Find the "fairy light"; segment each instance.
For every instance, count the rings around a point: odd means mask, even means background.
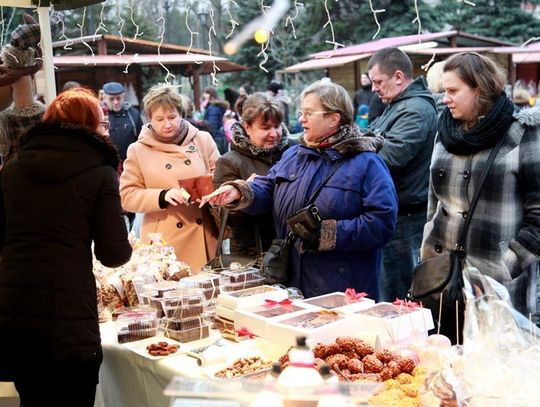
[[[128,5],[129,6],[127,6],[130,11],[130,19],[136,30],[136,31],[133,37],[133,40],[137,40],[136,39],[144,34],[144,32],[139,32],[139,25],[135,22],[134,17],[134,11],[132,3],[132,0],[129,0]]]
[[[428,70],[435,60],[436,53],[433,53],[431,58],[426,64],[422,65],[421,64],[421,69],[427,72]]]
[[[191,49],[192,49],[194,41],[194,37],[200,34],[197,32],[192,30],[190,26],[189,27],[189,22],[188,18],[190,9],[189,5],[186,4],[185,15],[185,24],[190,34],[190,43],[188,49],[186,53],[188,55],[192,55]],[[194,62],[197,64],[201,64],[204,62],[196,60]]]
[[[337,42],[336,42],[334,29],[327,3],[329,1],[327,0],[324,1],[324,6],[327,17],[327,21],[323,26],[323,28],[330,27],[331,34],[332,38],[332,42],[327,40],[324,42],[330,44],[334,45],[334,47],[333,52],[334,52],[340,47],[344,47],[344,45]],[[330,57],[334,54],[329,54],[328,58],[329,57]],[[335,0],[336,3],[339,0]]]
[[[414,5],[416,16],[414,20],[413,18],[412,24],[418,23],[418,35],[422,34],[421,33],[422,26],[418,6],[417,0],[414,0]],[[421,42],[420,38],[419,41],[420,42]]]
[[[0,47],[3,47],[4,43],[4,33],[5,29],[4,12],[4,8],[2,5],[0,8],[0,13],[1,21],[0,26],[1,24],[0,39]]]
[[[102,30],[108,33],[108,31],[104,23],[104,13],[106,1],[101,4],[100,16],[100,20],[98,26],[95,31],[94,34],[95,37],[101,29]]]
[[[65,24],[63,19],[61,19],[60,22],[61,22],[62,30],[62,35],[58,38],[61,40],[65,39],[65,44],[63,48],[65,50],[70,51],[73,49],[69,46],[73,45],[74,41],[70,39],[66,36],[65,29]]]
[[[532,42],[539,41],[540,39],[540,37],[534,37],[530,38],[522,44],[521,43],[521,47],[525,47]]]
[[[229,16],[229,21],[231,25],[231,30],[227,36],[224,38],[228,39],[232,36],[235,30],[236,26],[237,26],[241,25],[233,18],[230,8],[232,8],[229,6],[227,10],[227,12]],[[238,7],[238,5],[235,0],[231,0],[231,3]]]
[[[212,50],[212,32],[215,37],[216,35],[214,16],[214,10],[212,6],[210,6],[209,13],[211,24],[208,31],[208,43],[209,53],[210,57],[213,57]],[[211,75],[213,87],[218,85],[218,81],[216,76],[217,72],[221,70],[216,64],[214,59],[212,59],[213,71],[210,75]]]
[[[259,63],[259,68],[265,72],[266,73],[268,73],[268,71],[265,67],[265,65],[268,60],[268,56],[266,52],[269,42],[264,42],[266,43],[261,44],[261,51],[257,54],[257,58],[258,57],[262,56],[263,60]]]
[[[379,33],[381,29],[381,26],[378,20],[377,15],[377,14],[386,12],[386,10],[384,9],[379,9],[375,10],[373,7],[372,0],[369,0],[370,9],[373,14],[374,19],[377,26],[377,30],[375,34],[372,37],[372,39],[375,39]]]
[[[474,7],[476,6],[476,4],[468,0],[456,0],[458,4],[459,3],[463,3],[471,6]]]
[[[294,7],[294,13],[292,17],[288,15],[286,19],[285,26],[286,28],[290,23],[292,31],[292,32],[294,39],[297,39],[294,21],[298,16],[299,14],[299,10],[298,6],[303,6],[303,3],[298,3],[298,0],[295,0],[293,5]]]
[[[81,43],[89,49],[91,53],[92,57],[96,56],[95,55],[94,52],[92,48],[84,39],[84,27],[86,16],[87,7],[84,7],[81,21],[80,25],[79,22],[77,25],[80,29]],[[94,64],[95,66],[95,62],[94,60]]]
[[[121,56],[125,51],[126,49],[124,38],[122,31],[124,26],[125,21],[122,17],[120,11],[118,0],[117,0],[116,5],[116,11],[119,21],[118,25],[119,25],[118,33],[120,37],[120,40],[122,44],[122,49],[118,52],[115,54]]]
[[[258,65],[260,69],[266,73],[269,73],[265,66],[269,58],[266,52],[268,48],[270,41],[270,35],[274,33],[271,29],[269,30],[261,28],[256,30],[254,34],[255,41],[261,45],[261,51],[257,55],[257,57],[262,57],[262,59]],[[264,5],[264,0],[260,0],[260,4],[262,16],[266,19],[266,9],[270,7]]]
[[[175,80],[176,76],[172,74],[168,68],[161,62],[161,47],[164,41],[165,27],[166,22],[162,11],[160,16],[157,21],[158,23],[161,22],[161,32],[159,36],[158,37],[160,40],[157,50],[159,64],[166,72],[167,73],[164,80],[166,85],[170,85],[168,78],[171,77]]]

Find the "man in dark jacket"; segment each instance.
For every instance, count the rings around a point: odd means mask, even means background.
[[[126,159],[127,151],[128,146],[137,140],[143,124],[142,120],[138,111],[125,102],[125,87],[121,83],[115,82],[108,82],[103,87],[104,95],[104,101],[107,106],[109,113],[110,130],[109,130],[111,140],[118,150],[120,158],[122,162]]]
[[[413,80],[412,64],[407,54],[396,48],[384,48],[371,57],[368,64],[369,74],[373,89],[379,96],[383,103],[389,105],[381,116],[371,124],[370,130],[383,135],[385,139],[384,144],[379,153],[386,163],[390,171],[397,191],[399,204],[397,227],[393,238],[383,250],[383,268],[380,291],[382,301],[391,301],[397,298],[405,298],[412,281],[412,273],[418,261],[419,251],[422,240],[423,229],[426,219],[430,161],[437,129],[437,112],[435,102],[421,77]]]

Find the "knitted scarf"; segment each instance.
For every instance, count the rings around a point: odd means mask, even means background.
[[[449,109],[444,109],[439,119],[438,130],[441,142],[447,151],[456,155],[467,155],[471,154],[494,147],[499,139],[505,135],[514,120],[513,116],[514,108],[512,103],[504,93],[495,100],[491,109],[471,130],[464,132],[461,125],[461,121],[453,119]]]
[[[276,162],[280,158],[282,153],[289,145],[289,133],[285,125],[281,124],[282,136],[273,148],[265,148],[257,146],[252,143],[243,126],[240,122],[236,122],[231,127],[231,149],[239,151],[257,158],[262,161],[270,163]]]
[[[302,134],[299,140],[300,144],[306,147],[321,150],[332,148],[334,149],[344,156],[349,156],[368,151],[371,152],[378,152],[382,147],[384,140],[383,136],[368,132],[363,134],[355,122],[350,125],[344,125],[339,128],[337,132],[323,140],[315,143],[307,142]]]
[[[150,128],[152,131],[152,136],[157,140],[164,143],[181,145],[185,138],[188,132],[189,128],[187,123],[183,119],[180,125],[178,131],[175,136],[171,137],[163,137],[160,135],[150,126]]]

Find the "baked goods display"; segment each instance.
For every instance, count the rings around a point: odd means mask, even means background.
[[[170,344],[164,341],[159,341],[161,342],[154,343],[147,346],[146,349],[151,356],[168,356],[177,352],[179,347],[174,344]]]
[[[138,310],[124,313],[118,316],[116,322],[116,326],[118,343],[124,343],[148,338],[156,335],[158,328],[158,322],[155,310]]]
[[[263,370],[271,368],[272,364],[270,361],[265,361],[259,356],[251,356],[253,357],[240,358],[234,362],[231,366],[221,370],[215,373],[215,377],[222,378],[235,378],[240,377]]]

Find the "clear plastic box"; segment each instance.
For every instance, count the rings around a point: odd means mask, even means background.
[[[342,311],[346,313],[352,313],[375,305],[375,301],[366,297],[358,298],[351,298],[341,291],[323,295],[320,296],[302,300],[302,303],[311,305],[330,310]]]
[[[210,331],[210,324],[207,323],[197,328],[186,330],[181,330],[165,329],[165,336],[183,343],[203,339],[209,337]]]
[[[254,287],[258,287],[264,285],[264,278],[260,277],[255,279],[237,283],[223,283],[220,290],[224,293],[228,293],[248,289]]]
[[[157,334],[158,324],[157,314],[155,310],[141,310],[128,312],[121,315],[119,315],[116,321],[116,326],[118,342],[123,343],[148,338]]]
[[[257,280],[262,278],[259,270],[250,266],[245,268],[233,269],[228,269],[221,272],[220,275],[222,279],[226,283],[234,284],[241,283],[245,283],[253,280]]]
[[[166,292],[164,298],[161,299],[161,303],[165,316],[169,318],[182,319],[201,316],[205,311],[205,306],[206,300],[200,289],[180,289]]]
[[[208,322],[205,318],[201,317],[195,317],[193,318],[178,319],[172,318],[164,318],[161,320],[161,324],[164,329],[175,330],[175,331],[188,330],[196,328],[200,328],[200,327],[208,324]]]
[[[201,289],[203,294],[207,300],[211,300],[217,297],[220,292],[220,285],[221,281],[219,276],[215,274],[207,273],[203,272],[193,276],[187,277],[181,280],[182,287],[193,288],[197,288]]]

